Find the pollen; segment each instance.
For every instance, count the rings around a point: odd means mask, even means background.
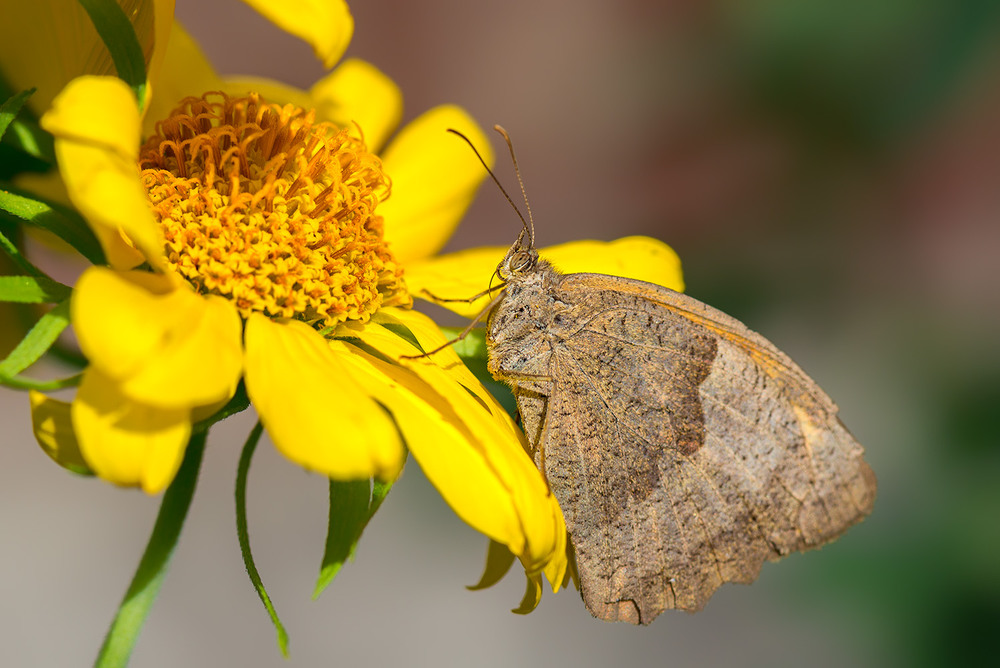
[[[389,195],[391,185],[378,157],[367,151],[362,138],[330,123],[316,121],[314,111],[266,103],[257,96],[236,97],[212,92],[200,98],[187,98],[166,119],[156,124],[155,134],[144,143],[140,155],[141,180],[164,234],[167,262],[200,293],[218,295],[231,300],[245,318],[252,312],[330,326],[348,320],[366,321],[380,306],[412,304],[402,278],[402,268],[395,262],[383,238],[383,220],[376,212],[377,205]]]

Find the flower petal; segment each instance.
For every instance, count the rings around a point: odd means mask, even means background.
[[[242,369],[241,320],[229,301],[216,297],[201,297],[170,277],[146,272],[119,272],[94,266],[85,272],[78,281],[71,305],[71,316],[81,347],[93,366],[120,384],[118,391],[134,401],[162,408],[189,409],[226,400],[234,394]]]
[[[358,370],[344,362],[344,356],[308,325],[298,321],[274,322],[263,316],[253,313],[247,321],[245,337],[246,352],[245,377],[247,392],[277,449],[295,463],[335,479],[353,479],[375,477],[390,481],[397,476],[405,460],[405,451],[394,421],[356,378]]]
[[[338,61],[349,44],[353,33],[354,23],[346,2],[340,0],[243,0],[266,18],[283,30],[305,41],[312,46],[316,55],[329,70]]]
[[[540,257],[549,261],[562,273],[599,273],[647,281],[679,291],[684,289],[680,261],[675,251],[665,243],[649,237],[633,236],[609,242],[588,240],[571,242],[538,250]],[[411,263],[406,269],[406,282],[414,297],[430,299],[429,295],[445,299],[466,299],[481,293],[489,286],[494,271],[508,249],[504,247],[481,247]],[[466,317],[475,317],[486,307],[491,297],[484,295],[472,302],[442,302],[440,305]]]
[[[152,96],[145,107],[144,135],[151,134],[155,123],[168,117],[181,100],[189,96],[202,96],[206,91],[222,90],[222,81],[196,42],[180,24],[173,20],[169,30],[169,38],[163,46],[158,42],[150,72],[150,84]],[[158,8],[156,16],[158,22],[161,14]],[[157,39],[162,39],[158,28]]]
[[[507,414],[450,349],[444,349],[431,357],[400,361],[400,366],[376,360],[370,363],[416,394],[419,401],[408,411],[396,415],[411,451],[430,481],[464,521],[517,554],[528,571],[537,572],[552,561],[565,558],[565,550],[558,549],[566,531],[558,504],[524,449],[523,435],[514,425]],[[427,351],[444,343],[444,337],[434,323],[424,315],[404,309],[386,308],[379,311],[368,326],[350,328],[363,342],[393,360],[420,351],[388,328],[405,327]],[[392,397],[384,397],[391,411],[396,405]],[[423,382],[424,389],[412,381],[414,375]]]
[[[33,430],[37,441],[47,455],[62,467],[79,474],[93,474],[83,457],[72,424],[70,412],[71,404],[47,396],[33,390],[29,392]]]
[[[332,121],[342,127],[350,128],[356,123],[361,129],[368,150],[377,153],[401,120],[403,107],[401,91],[395,83],[372,64],[356,59],[348,59],[342,63],[330,74],[313,85],[310,91],[319,119]]]
[[[426,112],[406,126],[382,154],[385,171],[392,180],[392,191],[388,200],[380,204],[376,212],[385,218],[385,237],[398,261],[404,264],[430,256],[443,247],[473,199],[477,189],[487,174],[469,146],[458,137],[446,132],[449,128],[458,130],[467,136],[489,165],[493,163],[493,153],[489,142],[474,120],[460,108],[453,106],[441,106]]]
[[[126,486],[141,486],[149,495],[158,493],[169,485],[180,466],[191,429],[188,409],[161,409],[135,402],[121,393],[119,383],[93,367],[88,367],[71,408],[71,417],[83,457],[92,470],[100,477],[116,484]]]
[[[4,2],[3,7],[3,19],[0,23],[0,62],[4,81],[14,92],[36,86],[37,91],[27,103],[37,114],[48,109],[54,97],[72,79],[83,74],[114,75],[116,70],[110,55],[83,6],[80,2],[64,3],[56,6],[48,2]],[[145,3],[135,3],[130,16],[144,50],[148,54],[153,39],[150,7]]]
[[[121,80],[114,77],[83,76],[73,80],[54,100],[52,109],[41,118],[42,126],[54,135],[57,158],[70,198],[94,229],[100,240],[111,265],[120,268],[130,268],[140,263],[143,258],[120,237],[122,231],[140,249],[151,264],[161,267],[164,243],[139,180],[137,163],[140,135],[140,115],[133,92]]]

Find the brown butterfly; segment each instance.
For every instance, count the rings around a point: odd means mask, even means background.
[[[562,275],[535,252],[532,226],[527,224],[496,270],[504,287],[489,311],[487,333],[490,373],[511,386],[535,460],[561,506],[574,550],[582,597],[591,614],[601,619],[647,625],[665,609],[700,610],[718,587],[727,582],[752,583],[764,562],[831,541],[871,512],[876,490],[875,474],[863,459],[863,450],[837,417],[837,405],[793,362],[768,341],[733,318],[693,298],[661,286],[621,277],[582,273]]]

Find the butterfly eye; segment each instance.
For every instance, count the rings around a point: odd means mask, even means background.
[[[508,265],[509,271],[512,273],[521,273],[530,270],[534,264],[534,255],[529,251],[523,250],[519,250],[512,256]]]

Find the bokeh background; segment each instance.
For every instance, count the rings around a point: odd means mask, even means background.
[[[742,319],[796,359],[840,405],[842,418],[864,445],[880,483],[873,515],[828,548],[765,566],[756,585],[724,587],[699,614],[666,613],[647,629],[605,624],[591,619],[574,591],[546,594],[538,610],[526,617],[512,615],[524,582],[515,572],[490,591],[466,592],[481,572],[486,540],[456,518],[412,462],[364,536],[356,556],[318,602],[310,600],[326,527],[326,482],[291,465],[264,444],[250,476],[250,530],[259,569],[291,635],[291,660],[280,660],[271,626],[243,570],[234,530],[233,487],[238,452],[252,420],[246,415],[213,431],[195,501],[170,572],[133,656],[134,666],[229,665],[599,666],[604,665],[926,666],[989,660],[1000,623],[1000,41],[1000,4],[987,0],[749,0],[745,1],[509,0],[503,3],[359,0],[351,5],[358,26],[349,54],[373,61],[404,90],[407,120],[439,102],[458,102],[485,126],[502,122],[514,137],[541,244],[648,233],[672,244],[683,260],[689,293]],[[32,441],[25,395],[0,389],[0,665],[74,666],[90,663],[136,565],[155,517],[159,500],[73,476],[52,465]],[[222,73],[262,75],[305,87],[324,74],[307,47],[286,36],[235,0],[178,0],[177,14]],[[519,224],[497,192],[485,187],[448,249],[511,243]],[[511,184],[511,170],[501,157],[497,172]]]

